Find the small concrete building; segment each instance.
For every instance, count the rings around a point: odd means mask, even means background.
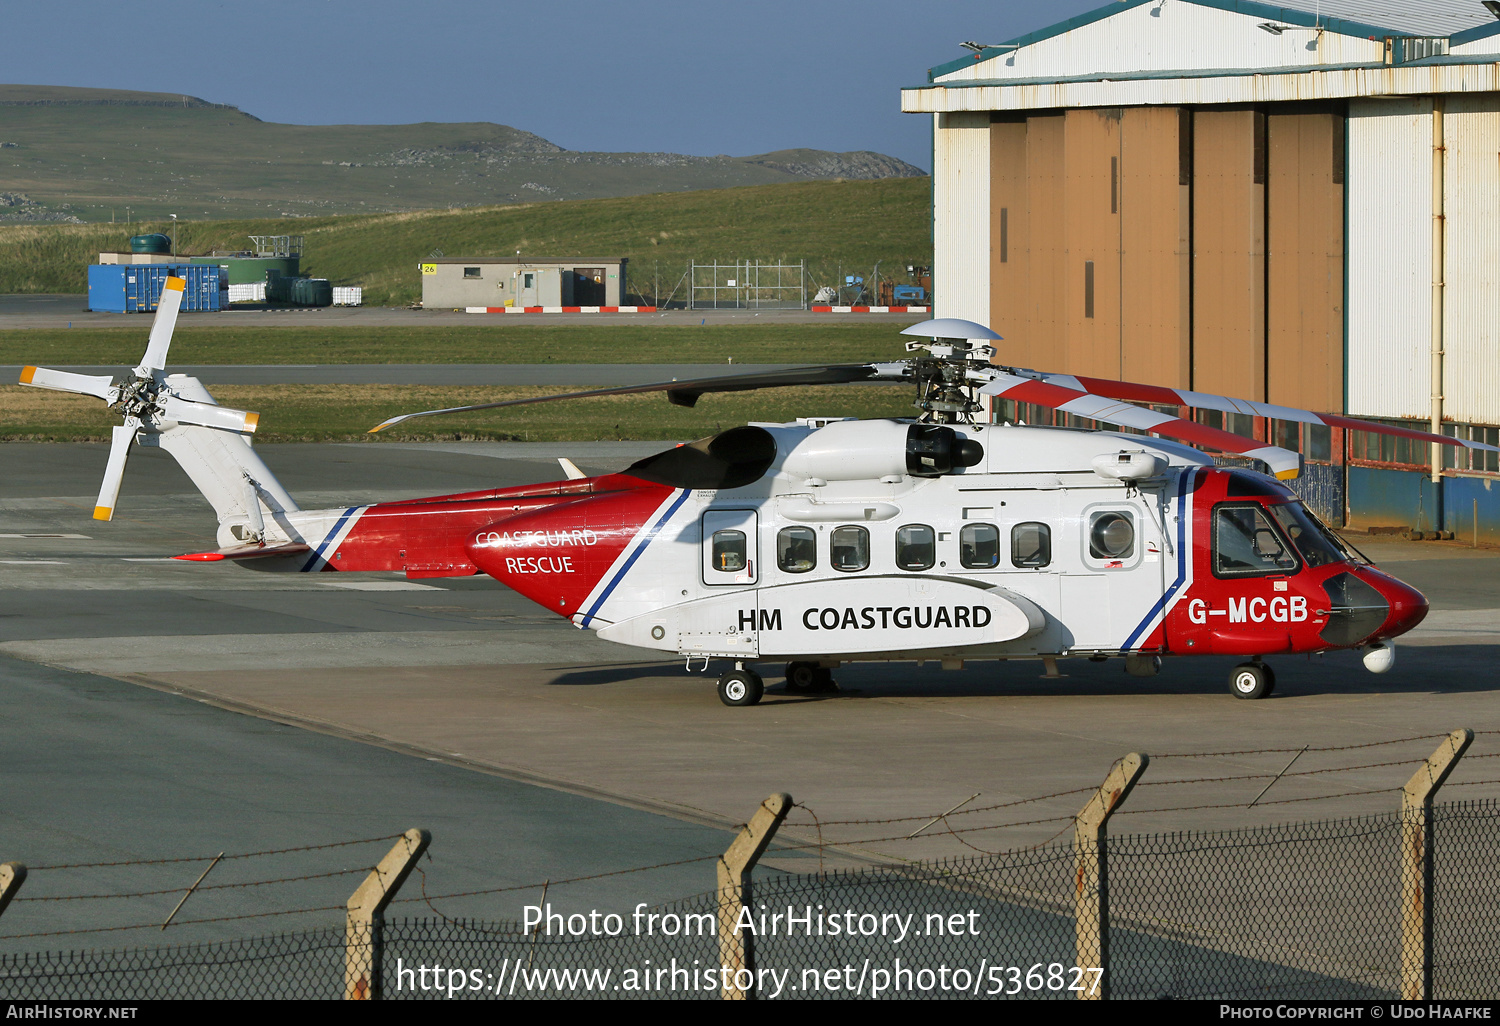
[[[552,259],[511,257],[507,258],[435,259],[421,263],[423,307],[427,309],[604,307],[620,307],[624,291],[626,258]]]

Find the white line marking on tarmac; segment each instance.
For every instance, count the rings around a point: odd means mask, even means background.
[[[354,582],[317,582],[325,586],[350,590],[371,591],[401,591],[424,590],[443,590],[434,586],[404,581],[358,581]]]
[[[55,539],[92,540],[90,536],[81,534],[61,533],[0,533],[0,539]]]
[[[0,564],[17,565],[66,565],[65,561],[57,560],[35,560],[13,559],[0,560]]]

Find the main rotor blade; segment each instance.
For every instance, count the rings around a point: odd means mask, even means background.
[[[1498,446],[1410,428],[1386,425],[1337,414],[1317,413],[1309,410],[1188,390],[1059,374],[1036,373],[1038,380],[1110,398],[1139,403],[1182,406],[1329,426],[1396,436],[1429,442],[1490,451],[1500,451]]]
[[[254,432],[258,425],[258,414],[182,398],[175,396],[165,396],[162,404],[165,418],[183,423],[249,434]]]
[[[86,375],[32,366],[23,367],[18,384],[77,394],[93,395],[109,403],[114,397],[113,379],[109,376]]]
[[[168,276],[164,284],[150,334],[146,352],[141,363],[135,370],[139,377],[151,377],[153,371],[165,369],[169,346],[182,301],[186,283],[183,278]]]
[[[121,486],[129,450],[139,424],[131,417],[124,426],[117,426],[112,429],[111,446],[104,477],[93,514],[94,520],[111,521]]]
[[[702,394],[805,385],[836,384],[879,379],[890,373],[884,365],[862,364],[858,365],[832,365],[790,368],[785,370],[618,387],[418,412],[393,417],[370,429],[369,433],[377,433],[400,422],[414,418],[597,396],[632,394],[664,391],[673,405],[693,407]]]
[[[1301,462],[1298,454],[1285,449],[1128,403],[1116,401],[1051,382],[999,372],[991,383],[980,389],[983,394],[1049,407],[1081,417],[1134,428],[1229,452],[1237,453],[1266,462],[1278,479],[1293,479],[1299,475]]]

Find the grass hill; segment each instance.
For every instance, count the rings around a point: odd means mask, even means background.
[[[689,192],[474,208],[282,219],[186,221],[177,227],[180,253],[243,250],[250,234],[304,234],[304,272],[343,284],[363,285],[367,304],[404,305],[420,298],[419,262],[436,254],[459,258],[513,255],[517,249],[535,256],[628,257],[628,292],[649,301],[665,300],[690,261],[807,260],[814,284],[829,284],[840,274],[858,273],[868,277],[876,261],[884,262],[883,274],[903,277],[906,263],[931,264],[931,181],[925,177],[853,181],[816,181]],[[171,230],[169,221],[148,221],[131,224],[0,225],[0,293],[84,293],[87,267],[101,251],[125,250],[131,233]]]
[[[0,221],[127,221],[164,218],[170,213],[198,220],[401,211],[698,190],[835,178],[866,179],[921,175],[920,169],[882,154],[795,150],[744,157],[698,157],[679,154],[569,152],[532,133],[493,123],[313,126],[267,123],[232,106],[171,94],[0,84]]]

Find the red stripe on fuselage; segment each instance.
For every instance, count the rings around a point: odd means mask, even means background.
[[[483,571],[553,612],[567,617],[581,610],[588,597],[645,525],[677,490],[671,487],[628,478],[634,487],[593,495],[509,517],[470,534],[466,548],[469,559]]]
[[[504,519],[568,503],[584,497],[640,487],[657,488],[627,475],[614,474],[601,477],[488,490],[370,505],[335,551],[327,553],[328,569],[340,571],[407,571],[428,577],[440,568],[453,575],[472,574],[478,570],[465,548],[475,531]]]

